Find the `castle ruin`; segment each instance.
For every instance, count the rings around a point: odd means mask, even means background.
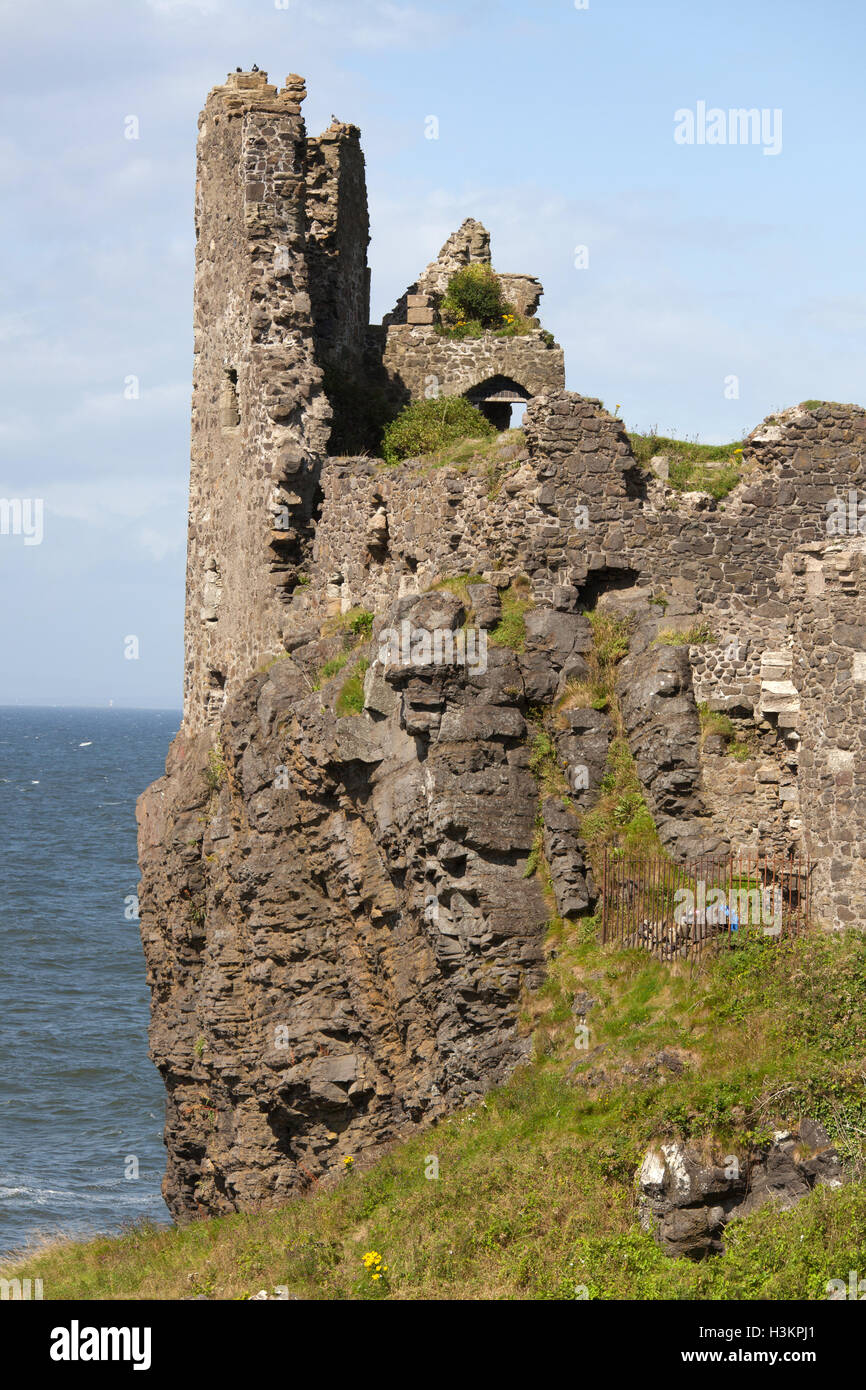
[[[541,981],[548,902],[527,866],[540,826],[556,909],[564,919],[589,911],[598,897],[578,820],[597,797],[614,728],[606,710],[570,707],[551,727],[561,765],[589,769],[569,808],[539,792],[528,754],[530,713],[555,709],[569,683],[585,676],[592,641],[587,608],[629,614],[634,636],[618,678],[623,724],[660,837],[673,857],[765,846],[814,861],[814,912],[830,928],[866,920],[866,866],[860,834],[866,819],[866,542],[858,508],[866,471],[866,412],[858,406],[808,403],[766,420],[743,441],[742,480],[724,500],[676,491],[636,460],[622,422],[595,400],[565,390],[562,352],[538,323],[519,336],[451,340],[436,331],[437,306],[455,269],[491,259],[488,233],[467,220],[379,326],[369,326],[368,214],[359,130],[337,122],[315,139],[304,132],[301,77],[278,89],[261,73],[239,73],[209,94],[200,122],[196,208],[195,351],[187,587],[184,719],[162,777],[139,801],[142,933],[152,993],[151,1049],[168,1091],[166,1199],[175,1215],[234,1210],[286,1199],[353,1152],[370,1151],[507,1077],[529,1046],[518,1024],[521,994]],[[363,452],[330,453],[338,393],[346,381],[398,404],[430,392],[469,397],[503,428],[513,402],[527,401],[523,442],[512,448],[505,433],[495,470],[383,463]],[[442,582],[464,576],[479,628],[493,632],[511,585],[522,583],[530,600],[520,649],[491,644],[487,669],[387,667],[377,658],[377,634],[396,623],[457,632],[468,616],[465,601]],[[360,711],[347,715],[327,670],[344,658],[340,623],[355,612],[371,616]],[[750,758],[740,763],[700,732],[698,706],[725,713],[751,732]],[[500,275],[508,299],[532,320],[542,288],[530,275]],[[686,633],[702,624],[714,640],[659,645],[662,626]]]

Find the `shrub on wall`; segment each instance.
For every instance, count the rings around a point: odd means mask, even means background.
[[[382,446],[382,456],[387,463],[394,464],[408,458],[437,451],[461,439],[493,437],[497,431],[481,412],[462,396],[416,401],[405,407],[396,418],[385,428]]]
[[[534,322],[521,315],[504,299],[501,283],[489,264],[473,263],[457,272],[450,279],[447,291],[439,306],[440,322],[437,326],[439,333],[450,338],[479,337],[486,331],[492,331],[495,336],[516,336],[530,331]]]
[[[501,283],[489,265],[481,263],[473,263],[456,272],[450,279],[447,291],[440,305],[440,313],[444,322],[451,325],[476,321],[484,328],[499,326],[508,308],[503,298]]]

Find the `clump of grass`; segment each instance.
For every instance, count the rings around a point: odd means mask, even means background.
[[[500,591],[502,614],[499,621],[489,634],[489,640],[492,645],[506,647],[518,653],[525,651],[526,631],[525,614],[533,605],[528,578],[517,577],[506,589]]]
[[[569,681],[559,702],[557,723],[561,729],[567,727],[566,713],[569,708],[593,708],[607,711],[612,721],[614,734],[609,746],[606,765],[595,804],[580,820],[580,832],[597,873],[604,847],[662,852],[654,822],[647,805],[625,734],[616,687],[617,666],[627,653],[631,629],[630,619],[596,610],[587,614],[592,629],[593,645],[588,657],[589,672],[586,679]]]
[[[318,673],[317,679],[314,685],[314,689],[319,689],[323,683],[331,679],[345,668],[348,662],[351,653],[346,651],[340,653],[323,664]]]
[[[218,791],[227,777],[227,769],[221,743],[218,738],[215,747],[208,751],[207,762],[204,773],[206,783],[211,791]]]
[[[375,614],[370,611],[356,606],[337,616],[328,619],[322,629],[323,635],[332,637],[341,636],[344,648],[323,664],[318,671],[312,688],[317,691],[321,689],[322,684],[330,680],[342,671],[360,647],[371,639]]]
[[[742,470],[735,463],[714,468],[693,464],[689,464],[680,459],[670,464],[668,481],[670,486],[679,492],[699,492],[708,494],[716,500],[721,500],[731,492],[741,480]]]
[[[598,667],[609,671],[627,654],[631,627],[628,619],[595,610],[588,614],[593,636],[593,654]]]
[[[569,679],[556,707],[562,717],[569,708],[591,708],[602,711],[608,709],[613,698],[617,664],[627,654],[631,628],[630,619],[595,610],[586,614],[592,628],[593,644],[587,660],[589,671],[587,677]],[[558,721],[559,727],[565,727],[565,719],[561,717]]]
[[[630,433],[628,436],[635,459],[642,468],[649,468],[652,457],[664,455],[669,461],[669,485],[677,491],[701,491],[719,501],[730,493],[742,478],[742,447],[740,442],[722,445],[702,445],[696,441],[678,440],[652,433],[645,435]]]
[[[374,618],[374,613],[359,606],[354,606],[343,613],[327,619],[322,628],[323,636],[343,635],[344,639],[350,642],[352,638],[369,638],[372,634]]]
[[[335,704],[335,711],[338,717],[342,717],[361,714],[364,707],[364,676],[370,665],[369,659],[361,656],[352,673],[342,685]]]
[[[468,591],[470,585],[484,584],[485,580],[481,574],[473,573],[466,573],[439,578],[431,587],[431,590],[445,590],[455,595],[461,602],[468,615],[472,614],[473,610]]]
[[[599,710],[603,710],[607,708],[609,701],[609,694],[601,689],[592,680],[573,677],[567,681],[562,695],[557,703],[557,711],[562,712],[571,709],[591,708]],[[564,720],[559,719],[559,726],[564,728]]]
[[[620,731],[611,741],[596,803],[583,817],[580,824],[580,832],[587,845],[591,860],[598,871],[604,848],[616,848],[634,852],[645,851],[663,852],[654,821],[648,807],[627,740]]]
[[[736,732],[730,717],[723,712],[711,710],[707,702],[698,704],[698,709],[703,743],[709,735],[718,735],[726,739],[734,738]]]
[[[565,799],[568,790],[566,772],[559,758],[553,738],[547,729],[542,726],[537,726],[531,731],[530,745],[529,768],[538,783],[542,797],[546,795],[557,795]]]
[[[654,639],[654,645],[671,646],[696,645],[713,644],[717,639],[709,623],[705,620],[699,620],[687,629],[681,631],[674,629],[662,629]]]
[[[749,739],[740,734],[728,715],[723,712],[711,710],[706,702],[698,705],[701,730],[701,749],[709,736],[718,735],[726,741],[726,753],[739,762],[747,761],[753,754],[753,748]]]

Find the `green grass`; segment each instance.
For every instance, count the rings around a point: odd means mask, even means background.
[[[218,738],[215,747],[208,752],[207,763],[204,774],[207,785],[213,791],[218,791],[226,779],[227,771],[224,755],[221,744]]]
[[[352,673],[342,685],[335,704],[335,710],[338,717],[342,717],[361,714],[364,707],[364,676],[370,665],[369,659],[361,657]]]
[[[669,629],[661,629],[654,639],[654,645],[673,646],[712,644],[717,640],[711,627],[707,621],[699,620],[685,630]]]
[[[519,653],[524,651],[527,636],[525,618],[526,612],[534,606],[530,591],[529,581],[524,578],[517,578],[506,588],[500,591],[500,597],[502,613],[500,620],[488,634],[491,645],[505,647]]]
[[[348,662],[351,652],[345,651],[340,653],[323,664],[318,673],[313,689],[319,689],[322,683],[327,682],[344,669]]]
[[[374,619],[374,613],[359,606],[355,606],[349,609],[344,613],[326,620],[323,629],[323,634],[327,636],[341,634],[347,639],[371,637]]]
[[[786,1213],[769,1207],[728,1229],[726,1253],[699,1264],[666,1258],[638,1225],[632,1176],[646,1148],[657,1139],[682,1138],[711,1154],[740,1153],[806,1114],[822,1120],[846,1159],[862,1165],[866,1114],[862,1069],[866,1046],[866,939],[858,932],[809,937],[777,946],[761,942],[726,951],[699,970],[660,964],[637,953],[601,950],[586,923],[558,922],[550,931],[550,974],[542,989],[524,1000],[523,1026],[533,1031],[533,1059],[504,1086],[366,1165],[361,1153],[346,1172],[344,1148],[335,1144],[331,1184],[274,1211],[197,1221],[179,1230],[141,1224],[114,1238],[51,1243],[14,1266],[15,1275],[43,1279],[46,1299],[182,1298],[199,1293],[234,1300],[280,1285],[305,1299],[570,1299],[577,1297],[637,1299],[824,1299],[827,1281],[866,1268],[866,1183],[819,1189]],[[592,1056],[575,1049],[571,1003],[578,988],[597,1000],[588,1017]],[[685,1070],[662,1077],[633,1068],[664,1049],[678,1049]],[[375,1250],[389,1270],[384,1288],[373,1283],[363,1257]]]
[[[464,573],[440,578],[431,587],[431,591],[438,590],[445,590],[455,595],[461,601],[468,615],[472,614],[473,609],[468,590],[469,585],[483,584],[485,581],[483,575],[475,573]]]
[[[342,637],[343,648],[319,668],[313,686],[314,690],[319,691],[322,685],[341,672],[361,647],[371,639],[375,614],[356,605],[344,613],[327,619],[322,629],[323,637]],[[344,708],[343,713],[356,712]]]
[[[452,468],[461,473],[482,473],[487,479],[489,497],[497,491],[505,475],[519,465],[512,459],[502,464],[501,457],[504,448],[522,450],[526,438],[522,430],[516,428],[500,433],[495,432],[483,436],[471,435],[412,457],[410,466],[420,473],[445,467]],[[382,464],[388,468],[400,465]]]
[[[722,445],[707,445],[652,434],[644,435],[629,433],[628,437],[636,460],[644,469],[649,467],[651,458],[657,455],[665,455],[669,462],[669,485],[678,491],[702,491],[719,500],[728,495],[742,478],[742,445],[738,442]]]
[[[617,666],[627,653],[631,629],[631,620],[603,612],[593,611],[586,614],[592,627],[593,645],[588,657],[588,675],[584,680],[571,680],[557,706],[557,724],[561,729],[567,726],[566,714],[569,708],[593,708],[607,712],[612,721],[613,731],[598,796],[591,810],[582,815],[580,830],[596,875],[601,872],[601,855],[606,848],[663,853],[652,816],[647,805],[625,733],[616,688]]]
[[[726,754],[743,763],[755,754],[751,740],[739,733],[728,715],[718,711],[712,711],[707,703],[700,703],[698,707],[701,730],[701,748],[709,735],[719,735],[726,741]]]

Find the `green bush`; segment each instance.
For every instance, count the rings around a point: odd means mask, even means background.
[[[455,325],[477,321],[482,328],[500,327],[509,308],[503,298],[501,283],[489,264],[473,263],[456,272],[451,278],[445,295],[440,305],[440,314],[444,322]]]
[[[498,432],[479,410],[462,397],[441,397],[437,399],[417,401],[405,407],[393,422],[386,427],[383,437],[382,456],[387,463],[394,464],[408,458],[434,452],[461,439],[492,437]]]

